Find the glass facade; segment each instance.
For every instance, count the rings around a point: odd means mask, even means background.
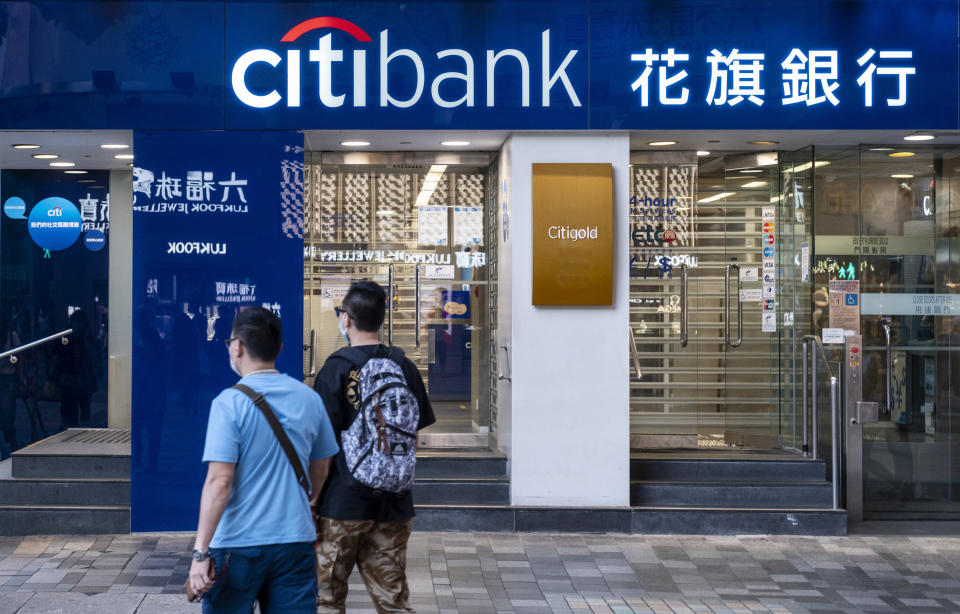
[[[7,359],[0,360],[0,416],[3,442],[0,446],[0,457],[68,427],[105,427],[107,423],[107,367],[109,222],[109,172],[101,171],[67,175],[61,171],[30,170],[3,170],[0,176],[0,200],[5,206],[0,218],[0,352],[73,328],[65,344],[57,339],[19,354],[16,364]]]
[[[352,281],[371,279],[390,289],[382,342],[402,347],[421,372],[439,422],[421,433],[422,447],[487,447],[492,420],[491,381],[490,291],[495,285],[489,274],[489,244],[497,238],[489,232],[488,165],[440,164],[361,164],[323,163],[323,154],[316,153],[306,167],[307,232],[305,237],[304,296],[304,364],[308,383],[327,355],[344,346],[335,312]]]
[[[777,448],[795,446],[797,408],[793,403],[793,351],[799,356],[799,341],[793,331],[804,328],[803,289],[793,260],[799,258],[805,236],[810,150],[788,154],[762,153],[694,156],[656,164],[659,154],[634,153],[631,210],[631,333],[632,369],[631,422],[632,448]]]
[[[854,280],[860,284],[860,327],[864,348],[864,400],[880,403],[880,423],[864,426],[865,515],[876,518],[950,517],[960,511],[960,498],[957,453],[958,374],[960,306],[955,302],[958,288],[958,229],[960,225],[960,151],[944,148],[867,145],[853,148],[817,150],[816,188],[817,192],[814,318],[818,335],[830,322],[829,280]]]

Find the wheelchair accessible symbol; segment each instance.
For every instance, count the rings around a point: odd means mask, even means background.
[[[845,306],[858,306],[858,295],[855,293],[845,293]]]

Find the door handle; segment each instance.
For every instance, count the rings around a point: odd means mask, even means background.
[[[688,289],[688,268],[686,263],[680,265],[681,281],[681,298],[680,305],[681,313],[680,317],[681,331],[680,343],[681,347],[686,347],[688,343],[688,320],[687,311]]]
[[[888,324],[884,324],[886,340],[886,380],[885,384],[886,392],[886,406],[885,410],[888,414],[892,412],[893,395],[892,388],[892,359],[891,326]]]
[[[316,330],[311,328],[310,335],[310,353],[309,366],[310,370],[309,372],[311,377],[316,376],[316,361],[315,363],[316,351],[315,345],[316,339]]]
[[[421,315],[420,311],[421,295],[421,265],[416,263],[415,270],[415,337],[415,348],[421,348],[421,332],[420,328],[421,324]]]
[[[512,369],[510,365],[509,356],[509,350],[507,345],[500,345],[498,348],[504,350],[504,354],[505,362],[507,369],[507,373],[505,374],[502,369],[498,375],[498,380],[507,380],[512,382]]]
[[[725,310],[725,334],[726,342],[729,347],[739,347],[742,342],[742,303],[740,300],[740,293],[742,289],[742,282],[740,279],[740,267],[735,264],[728,264],[726,268],[724,288]],[[736,270],[737,278],[737,310],[738,330],[737,339],[735,343],[731,341],[730,304],[730,275],[733,270]]]
[[[389,296],[387,297],[388,305],[388,345],[393,346],[393,311],[394,293],[395,291],[393,286],[394,272],[394,265],[390,264],[388,268],[388,292]]]

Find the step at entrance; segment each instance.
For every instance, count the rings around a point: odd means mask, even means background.
[[[634,454],[631,459],[631,481],[630,498],[633,511],[632,531],[644,533],[731,534],[748,533],[846,535],[846,511],[832,509],[832,485],[825,479],[827,468],[823,460],[808,460],[785,454],[720,453],[704,454],[685,452]]]
[[[417,475],[413,492],[418,517],[415,524],[417,530],[456,530],[473,531],[484,525],[484,517],[492,510],[509,510],[509,483],[507,472],[506,458],[490,451],[460,450],[456,451],[429,449],[418,452]]]
[[[0,464],[0,535],[51,534],[84,534],[127,533],[130,529],[130,431],[117,429],[69,429],[13,453],[10,458]]]

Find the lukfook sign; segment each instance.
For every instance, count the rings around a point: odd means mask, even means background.
[[[231,86],[236,97],[245,105],[255,108],[270,108],[282,102],[288,107],[301,107],[303,93],[301,83],[302,70],[317,70],[319,81],[317,95],[321,104],[328,108],[368,106],[367,73],[371,63],[379,75],[378,103],[380,107],[410,108],[426,99],[428,75],[420,52],[407,48],[390,49],[390,28],[380,30],[377,43],[358,25],[338,17],[316,17],[297,24],[280,39],[281,43],[294,44],[310,31],[332,29],[345,32],[366,47],[351,50],[335,48],[331,32],[321,36],[317,44],[308,50],[296,46],[280,50],[259,48],[246,51],[234,61],[231,72]],[[531,73],[538,68],[539,95],[534,106],[551,107],[551,94],[556,88],[575,107],[582,107],[581,100],[566,72],[581,50],[569,48],[558,64],[551,61],[550,28],[540,32],[540,55],[533,58],[515,48],[483,50],[478,59],[466,49],[450,48],[428,52],[449,64],[451,70],[435,75],[430,82],[429,100],[441,108],[496,106],[495,78],[498,65],[513,63],[519,70],[522,108],[531,106]],[[272,69],[286,71],[286,91],[253,92],[248,85],[247,73],[259,64],[266,64]],[[397,97],[390,90],[390,75],[400,70],[414,76],[416,87],[408,97]],[[345,71],[352,76],[352,91],[334,91],[334,71]],[[451,100],[441,95],[441,87],[445,81],[462,82],[462,96]],[[477,101],[478,79],[485,83],[485,98]],[[376,56],[372,62],[368,57],[368,49]]]

